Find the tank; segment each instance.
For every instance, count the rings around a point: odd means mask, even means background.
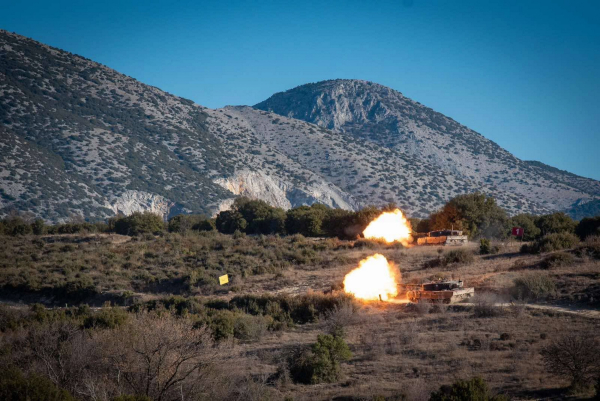
[[[441,281],[431,282],[419,285],[414,285],[405,293],[410,302],[421,302],[444,303],[446,304],[455,303],[470,297],[474,296],[474,288],[464,288],[463,281],[459,280],[460,281]]]
[[[468,242],[468,238],[465,234],[464,236],[462,231],[458,230],[440,230],[436,231],[432,231],[427,233],[419,233],[413,236],[417,238],[417,245],[425,245],[460,246],[465,244]]]

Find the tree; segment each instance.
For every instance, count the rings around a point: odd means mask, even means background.
[[[115,377],[120,377],[127,389],[133,394],[146,396],[156,401],[179,399],[191,399],[193,394],[198,394],[198,389],[209,385],[211,369],[217,359],[217,350],[213,345],[211,331],[205,326],[194,328],[193,321],[186,319],[178,319],[169,313],[154,314],[150,313],[141,313],[130,319],[127,324],[118,328],[116,333],[106,332],[101,345]],[[115,343],[114,338],[119,338],[119,342]]]
[[[184,214],[175,216],[168,221],[168,228],[169,232],[183,233],[187,231],[192,230],[196,226],[207,220],[205,216],[201,215],[185,215]]]
[[[266,202],[261,200],[253,200],[243,197],[235,199],[232,210],[237,210],[247,222],[246,232],[250,234],[266,234],[283,233],[285,229],[285,223],[286,215],[282,208],[274,208]]]
[[[537,227],[541,230],[541,234],[544,235],[555,233],[574,233],[577,223],[570,217],[566,214],[562,212],[558,212],[550,214],[541,216],[537,219],[536,223]]]
[[[217,216],[216,221],[216,227],[219,232],[226,234],[232,234],[237,231],[245,232],[247,226],[247,222],[244,218],[241,213],[236,210],[228,210],[220,212]]]
[[[582,219],[578,224],[574,232],[579,236],[581,240],[585,240],[588,236],[600,236],[600,215],[595,217]]]
[[[311,206],[302,206],[288,210],[285,223],[287,234],[301,234],[308,237],[315,237],[324,235],[322,228],[323,222],[329,211],[326,205],[319,204],[314,204]]]
[[[536,225],[537,217],[530,214],[519,214],[511,218],[510,223],[511,227],[520,227],[524,229],[523,241],[532,241],[536,239],[541,235],[541,231]]]
[[[506,212],[496,204],[495,199],[480,193],[476,193],[458,196],[449,201],[439,212],[435,213],[430,216],[430,225],[432,230],[450,229],[452,228],[462,230],[471,238],[487,237],[490,238],[505,238],[507,233],[509,222]]]
[[[541,353],[546,369],[554,375],[568,377],[571,382],[571,388],[576,389],[580,389],[587,386],[600,375],[600,345],[597,336],[573,333],[561,337],[549,345],[542,349]]]
[[[144,212],[135,212],[130,215],[125,217],[115,218],[109,220],[109,228],[111,228],[117,233],[123,235],[128,235],[132,236],[149,233],[154,234],[163,231],[165,227],[162,217],[149,211]]]

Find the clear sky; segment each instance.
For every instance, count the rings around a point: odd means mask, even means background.
[[[337,78],[363,79],[386,85],[474,129],[524,160],[536,160],[585,176],[600,180],[600,1],[558,0],[490,0],[300,1],[194,1],[60,0],[50,1],[0,0],[0,27],[95,60],[146,83],[212,108],[228,105],[253,105],[273,94],[305,83]]]

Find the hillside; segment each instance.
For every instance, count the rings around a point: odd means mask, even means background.
[[[556,210],[565,210],[577,203],[586,202],[600,196],[600,182],[562,171],[538,162],[522,161],[490,140],[449,118],[425,106],[406,97],[397,91],[371,82],[356,80],[333,80],[304,85],[275,95],[253,107],[263,110],[271,111],[284,116],[303,120],[354,138],[363,139],[413,158],[420,163],[429,163],[439,168],[446,174],[466,179],[477,185],[486,185],[500,192],[509,192],[522,200],[534,203],[539,209]]]
[[[414,217],[423,217],[456,195],[480,190],[494,196],[510,213],[525,212],[540,213],[589,203],[600,193],[599,183],[540,164],[522,162],[478,134],[418,104],[389,89],[361,81],[329,81],[278,94],[259,106],[272,112],[249,107],[228,107],[214,111],[147,85],[90,60],[5,31],[0,31],[0,217],[15,212],[27,212],[54,222],[83,217],[94,220],[139,210],[152,210],[167,217],[179,213],[203,213],[209,215],[228,207],[236,196],[243,195],[263,199],[283,209],[317,202],[348,209],[395,202]],[[334,101],[322,88],[337,91],[344,89]],[[401,122],[412,128],[400,136]]]

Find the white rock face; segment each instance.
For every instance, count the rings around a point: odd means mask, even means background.
[[[128,190],[119,197],[115,199],[112,203],[107,205],[107,207],[113,210],[115,214],[121,213],[125,215],[130,215],[135,212],[142,212],[149,211],[165,218],[168,216],[171,209],[174,205],[174,203],[159,195],[149,193],[141,191]]]
[[[323,182],[311,185],[306,189],[302,189],[284,181],[266,174],[260,171],[241,170],[237,172],[232,176],[215,180],[215,182],[231,192],[235,195],[264,200],[274,206],[282,208],[286,210],[296,206],[307,205],[311,205],[315,203],[321,203],[331,207],[337,207],[349,210],[355,210],[356,206],[353,201],[327,183]],[[231,200],[225,200],[219,209],[224,210],[228,208],[231,204]]]

